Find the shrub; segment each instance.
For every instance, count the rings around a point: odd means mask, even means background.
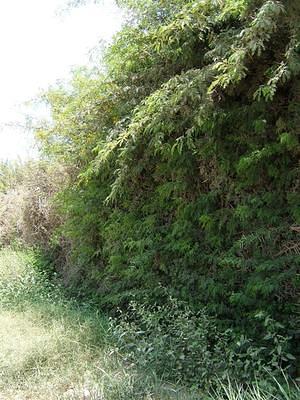
[[[169,287],[174,295],[200,310],[204,305],[210,313],[247,333],[246,337],[252,340],[258,335],[255,316],[261,310],[284,326],[284,337],[295,328],[295,308],[299,295],[299,226],[300,222],[299,205],[299,92],[300,61],[299,20],[300,12],[299,1],[261,0],[189,0],[121,0],[132,16],[107,50],[104,58],[105,68],[76,71],[69,85],[52,88],[43,96],[52,109],[53,122],[45,126],[39,124],[36,134],[44,151],[56,160],[72,165],[76,174],[73,182],[60,197],[63,217],[62,236],[71,243],[72,261],[65,266],[66,275],[78,286],[83,282],[86,291],[97,293],[101,304],[111,309],[117,306],[125,308],[131,295],[154,294],[159,284]]]
[[[53,200],[55,195],[63,186],[66,182],[68,178],[65,168],[57,164],[53,164],[48,162],[39,161],[4,165],[2,165],[2,189],[0,193],[0,244],[7,245],[15,241],[31,246],[40,246],[44,248],[49,248],[51,243],[51,238],[56,228],[60,225],[62,221],[57,212]]]
[[[222,331],[216,320],[208,315],[205,309],[198,312],[192,311],[187,305],[170,297],[164,306],[149,306],[131,302],[128,314],[121,313],[118,322],[112,321],[112,331],[120,351],[124,353],[128,362],[134,364],[141,369],[153,372],[167,380],[203,387],[211,385],[213,381],[225,380],[229,377],[245,383],[259,379],[267,378],[272,374],[280,373],[283,363],[287,366],[292,356],[288,352],[288,346],[289,338],[280,335],[281,326],[270,318],[262,315],[258,315],[258,324],[261,320],[262,329],[261,340],[259,344],[255,343],[248,338],[229,329]]]

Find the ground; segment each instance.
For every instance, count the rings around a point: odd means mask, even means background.
[[[133,364],[128,364],[124,355],[120,354],[113,341],[111,333],[112,325],[108,318],[89,304],[80,304],[66,296],[58,281],[49,280],[36,260],[34,252],[4,249],[0,251],[0,400],[176,400],[298,400],[299,390],[291,390],[288,384],[285,389],[276,381],[277,392],[275,397],[267,392],[263,392],[259,386],[251,386],[245,389],[229,382],[208,396],[196,390],[190,390],[163,381],[153,374],[138,372]]]
[[[65,296],[62,288],[58,284],[52,284],[38,268],[32,252],[16,251],[8,249],[2,249],[0,256],[0,400],[56,400],[60,399],[71,400],[149,400],[186,399],[193,400],[194,396],[186,395],[181,389],[146,376],[139,375],[132,366],[125,363],[118,351],[111,342],[109,320],[88,305],[76,303]]]

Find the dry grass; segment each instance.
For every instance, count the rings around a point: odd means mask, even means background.
[[[4,245],[9,245],[14,242],[17,241],[29,246],[38,244],[43,247],[48,248],[51,236],[56,227],[60,225],[61,221],[53,202],[55,195],[68,181],[68,173],[62,166],[40,161],[21,163],[13,163],[8,165],[5,172],[2,173],[2,183],[5,183],[0,192],[0,243]]]

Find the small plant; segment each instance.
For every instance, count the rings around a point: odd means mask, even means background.
[[[262,323],[262,338],[256,342],[245,336],[237,333],[231,329],[221,330],[216,320],[208,315],[204,308],[199,312],[194,312],[184,303],[170,297],[164,306],[147,306],[132,302],[128,313],[122,314],[118,322],[112,320],[112,331],[120,351],[125,357],[128,362],[143,370],[154,371],[159,376],[171,381],[191,384],[200,387],[205,387],[218,380],[226,381],[229,375],[241,382],[255,381],[256,377],[262,378],[278,373],[284,364],[288,366],[292,356],[288,352],[289,338],[281,335],[281,325],[267,316],[258,315],[258,323]]]
[[[130,310],[126,315],[122,314],[118,322],[112,321],[112,331],[120,351],[125,354],[128,362],[133,363],[139,368],[155,372],[166,379],[174,381],[196,384],[207,382],[215,372],[223,367],[222,355],[225,344],[222,335],[217,332],[216,324],[214,320],[208,317],[204,309],[196,314],[184,304],[170,297],[166,305],[149,307],[132,302],[130,306]]]
[[[228,367],[227,371],[241,382],[249,382],[249,379],[253,380],[257,378],[262,378],[270,376],[271,374],[280,375],[283,368],[287,371],[295,358],[290,352],[290,337],[285,336],[282,332],[284,331],[284,327],[269,316],[263,313],[259,313],[255,316],[257,327],[260,327],[261,332],[254,340],[244,335],[240,335],[232,336],[228,341],[228,347],[225,352]]]

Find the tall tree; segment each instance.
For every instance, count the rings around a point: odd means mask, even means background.
[[[286,332],[292,332],[295,325],[295,307],[299,293],[300,246],[299,241],[300,207],[299,181],[300,71],[300,5],[296,1],[258,0],[143,0],[123,0],[118,3],[129,10],[130,18],[105,54],[106,69],[102,74],[83,70],[76,73],[70,87],[50,91],[45,97],[52,107],[54,125],[37,132],[46,152],[76,167],[73,185],[61,195],[61,208],[66,217],[63,234],[73,242],[73,263],[69,267],[77,271],[76,277],[97,292],[102,303],[110,306],[125,304],[132,295],[160,300],[162,284],[197,308],[205,305],[224,322],[245,330],[255,330],[254,316],[262,311],[283,322]]]

